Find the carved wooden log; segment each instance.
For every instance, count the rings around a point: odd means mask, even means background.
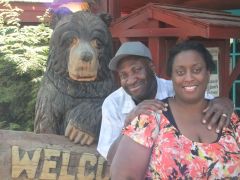
[[[96,144],[88,147],[82,147],[71,142],[63,136],[48,134],[37,134],[29,132],[12,131],[4,130],[0,130],[0,179],[4,178],[5,179],[42,179],[77,180],[75,179],[84,180],[98,180],[102,179],[107,180],[109,179],[109,172],[108,174],[109,167],[103,157],[102,158],[96,150]]]

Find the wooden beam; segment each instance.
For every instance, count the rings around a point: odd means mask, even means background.
[[[161,78],[165,77],[166,55],[166,46],[164,38],[150,37],[148,41],[148,45],[152,53],[153,61],[154,64],[156,69],[155,70],[158,76],[163,77]]]
[[[119,1],[121,0],[106,0],[104,1],[108,1],[108,13],[112,15],[113,19],[115,19],[119,17],[120,17],[121,12],[120,11],[120,7],[119,3],[120,3]]]
[[[212,1],[206,0],[189,0],[187,1],[177,0],[182,2],[178,4],[183,6],[199,8],[211,9],[222,10],[235,9],[239,9],[240,7],[240,1],[238,0],[230,0],[226,1],[222,0],[221,1],[217,0],[210,0]]]
[[[114,33],[116,31],[124,31],[144,21],[148,18],[149,14],[149,12],[147,11],[145,11],[138,14],[135,14],[131,16],[128,16],[128,18],[120,21],[121,22],[113,23],[111,27],[111,32]]]
[[[228,28],[230,27],[222,27],[210,26],[208,29],[208,34],[207,38],[216,39],[223,39],[236,38],[240,38],[240,30],[239,32],[240,27],[234,27]]]
[[[129,29],[124,31],[111,31],[112,35],[112,37],[116,38],[119,37],[180,37],[196,36],[200,36],[204,37],[205,35],[205,34],[201,32],[197,32],[187,31],[185,29],[177,28],[152,28],[148,27],[150,28],[133,29]]]
[[[148,3],[152,2],[155,3],[159,3],[162,5],[173,5],[189,7],[196,8],[200,8],[214,10],[212,9],[219,10],[238,9],[240,9],[240,1],[238,0],[230,0],[226,1],[222,0],[210,0],[212,1],[206,0],[162,0],[139,0],[135,1],[125,0],[120,0],[121,11],[124,12],[130,13],[130,12],[147,4]]]

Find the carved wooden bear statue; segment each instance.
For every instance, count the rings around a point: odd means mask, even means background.
[[[89,12],[76,12],[64,16],[57,22],[52,35],[50,43],[50,50],[47,64],[47,68],[37,97],[34,130],[37,133],[49,133],[63,135],[63,134],[76,143],[84,145],[91,145],[97,137],[100,129],[101,121],[101,105],[106,96],[113,91],[115,87],[111,73],[108,67],[109,62],[112,57],[112,38],[107,26],[110,24],[110,18],[106,13],[98,16]]]

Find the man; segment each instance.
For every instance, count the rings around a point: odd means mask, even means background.
[[[114,155],[119,141],[122,128],[126,126],[132,118],[142,113],[147,113],[145,109],[150,109],[154,111],[159,111],[166,110],[167,104],[162,103],[160,100],[174,95],[174,93],[171,81],[159,78],[155,76],[154,69],[152,62],[152,57],[149,49],[145,45],[140,42],[126,42],[121,45],[114,58],[110,61],[109,66],[110,69],[118,73],[120,80],[121,87],[109,95],[104,101],[102,107],[102,122],[98,145],[97,149],[100,154],[110,162]],[[220,129],[228,125],[229,121],[227,117],[233,112],[233,106],[231,101],[226,98],[215,98],[211,104],[204,111],[203,123],[207,123],[207,120],[211,119],[208,123],[207,127],[210,129],[215,126],[218,133]],[[208,95],[206,92],[206,98],[214,98]]]

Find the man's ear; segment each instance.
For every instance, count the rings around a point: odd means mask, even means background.
[[[151,62],[149,62],[149,66],[155,74],[156,71],[156,66]]]
[[[211,73],[208,69],[207,73],[208,79],[208,83],[210,81],[210,77]]]

